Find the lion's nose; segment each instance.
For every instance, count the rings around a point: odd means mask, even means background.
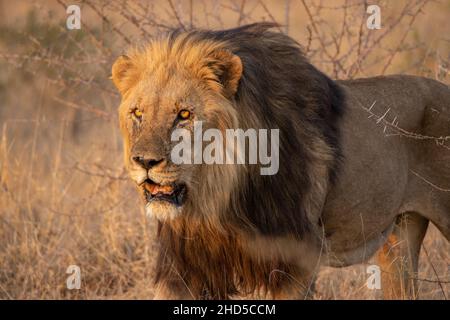
[[[136,156],[132,158],[133,160],[134,161],[144,168],[148,170],[160,164],[164,161],[164,158],[160,159],[155,159],[138,156]]]

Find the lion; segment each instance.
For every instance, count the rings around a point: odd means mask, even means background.
[[[315,276],[322,265],[341,267],[365,262],[377,252],[382,275],[383,292],[386,298],[416,298],[417,292],[416,277],[420,247],[430,220],[449,240],[450,234],[450,154],[448,142],[450,133],[450,89],[438,81],[414,76],[396,75],[344,81],[332,80],[308,62],[299,44],[286,35],[271,30],[273,23],[258,23],[224,31],[177,30],[153,40],[143,48],[133,49],[116,60],[112,68],[112,79],[122,97],[119,109],[120,127],[123,135],[125,164],[142,197],[148,215],[156,219],[158,251],[155,274],[155,299],[228,299],[248,296],[278,299],[312,298]],[[193,131],[193,121],[202,121],[204,126],[222,131],[232,128],[279,129],[279,171],[273,175],[259,174],[260,164],[175,164],[169,156],[174,145],[170,135],[177,127]]]

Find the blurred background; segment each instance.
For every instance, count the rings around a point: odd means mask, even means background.
[[[26,0],[14,1],[0,0],[0,299],[150,299],[153,295],[153,246],[154,224],[146,218],[132,183],[128,181],[123,166],[121,139],[118,131],[117,108],[120,98],[109,79],[112,62],[129,47],[143,45],[155,35],[173,28],[228,28],[259,21],[275,21],[281,24],[279,31],[290,35],[300,43],[312,63],[335,79],[344,79],[396,73],[423,75],[450,84],[450,0],[370,1],[381,8],[381,30],[370,30],[366,27],[368,2],[360,0],[327,1],[323,0],[148,0],[76,1],[56,0],[40,1]],[[421,299],[447,299],[450,295],[450,245],[431,225],[421,252],[419,280]],[[320,272],[315,299],[381,299],[381,291],[366,288],[366,268],[368,264],[339,269],[325,268]],[[73,263],[81,268],[81,289],[69,291],[66,286],[66,268]],[[68,30],[66,7],[75,3],[81,8],[81,30]]]

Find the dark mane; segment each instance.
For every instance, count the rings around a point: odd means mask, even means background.
[[[337,177],[341,155],[339,140],[338,121],[344,110],[344,96],[337,84],[309,63],[297,42],[282,33],[269,31],[278,24],[270,23],[258,23],[228,30],[216,31],[191,30],[188,37],[200,41],[211,40],[223,43],[224,48],[239,56],[243,64],[243,73],[235,98],[234,105],[237,111],[241,128],[280,129],[280,167],[277,175],[261,176],[258,165],[248,165],[245,177],[232,196],[226,223],[228,236],[216,234],[207,227],[199,228],[195,234],[191,230],[187,221],[181,222],[176,231],[171,225],[160,223],[159,238],[162,246],[157,281],[166,278],[166,269],[175,266],[196,291],[206,290],[215,297],[225,298],[243,288],[247,291],[254,290],[259,284],[274,292],[280,283],[268,280],[271,270],[276,269],[294,273],[290,264],[280,259],[274,259],[269,263],[264,263],[243,253],[242,240],[235,230],[247,232],[249,237],[265,236],[272,237],[290,237],[300,240],[320,238],[318,233],[321,206],[329,186]],[[196,269],[205,279],[191,279],[189,269]],[[174,40],[181,32],[176,30],[170,37]],[[182,239],[195,236],[195,242]]]
[[[315,159],[305,148],[311,138],[322,138],[334,153],[333,162],[329,164],[329,178],[331,183],[335,180],[341,155],[339,143],[339,133],[337,127],[337,120],[342,115],[344,107],[344,98],[341,89],[329,78],[310,64],[304,55],[299,44],[285,34],[269,31],[278,25],[274,23],[256,23],[229,30],[217,31],[203,31],[193,32],[201,39],[211,39],[227,43],[226,47],[241,58],[243,65],[243,74],[235,99],[242,125],[257,115],[258,121],[247,123],[247,127],[280,128],[280,171],[275,176],[261,176],[255,173],[250,174],[246,187],[240,190],[238,203],[246,203],[242,209],[250,220],[265,235],[295,235],[300,238],[309,231],[305,208],[301,201],[302,193],[308,192],[312,182],[308,178],[309,166],[314,166]],[[300,141],[295,134],[297,125],[301,125],[305,138]],[[259,185],[263,185],[266,191],[263,195],[251,192]],[[286,181],[292,180],[293,175],[297,178],[289,184],[290,190],[286,190]],[[284,212],[282,220],[274,212]],[[285,200],[276,202],[272,199]]]

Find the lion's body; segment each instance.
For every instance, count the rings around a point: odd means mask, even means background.
[[[276,298],[306,297],[310,294],[315,273],[320,264],[341,266],[365,261],[386,243],[378,256],[389,275],[403,271],[391,252],[396,251],[410,260],[405,275],[416,270],[418,250],[430,219],[449,239],[450,231],[450,156],[448,145],[437,145],[440,136],[450,136],[450,93],[448,87],[435,81],[416,77],[396,76],[334,82],[308,63],[297,44],[287,36],[267,31],[269,24],[257,24],[227,31],[174,33],[150,44],[145,50],[119,60],[113,67],[113,79],[123,96],[120,112],[121,126],[125,141],[125,160],[131,176],[139,184],[164,185],[180,181],[187,185],[187,198],[181,208],[165,202],[148,202],[151,214],[159,219],[158,241],[160,246],[156,280],[159,298],[228,298],[236,294],[270,294]],[[280,171],[272,176],[260,176],[258,165],[220,165],[176,166],[167,159],[171,148],[170,134],[178,124],[173,118],[179,110],[176,106],[186,103],[193,114],[211,128],[280,129]],[[391,285],[397,278],[392,276],[384,282],[392,288],[387,295],[398,298],[399,286]],[[137,103],[142,110],[143,118],[129,120]],[[142,168],[141,157],[146,157],[158,165]],[[191,128],[190,120],[182,124]]]
[[[399,213],[416,212],[434,222],[448,239],[450,235],[450,195],[431,186],[424,179],[444,189],[450,188],[450,152],[432,140],[415,137],[407,137],[408,133],[415,133],[421,136],[437,137],[450,135],[450,92],[447,86],[433,80],[410,76],[388,76],[338,82],[345,89],[347,100],[347,109],[341,124],[342,146],[345,160],[337,182],[329,192],[323,215],[326,232],[330,234],[329,239],[331,250],[342,259],[344,265],[362,261],[371,256],[379,246],[376,239],[384,243],[382,232],[390,229]],[[358,253],[355,257],[350,254],[356,247]],[[395,126],[406,131],[401,132]]]
[[[341,124],[341,138],[344,161],[337,183],[330,189],[322,216],[324,221],[329,253],[326,263],[335,266],[349,265],[365,261],[386,242],[385,246],[379,253],[378,260],[383,272],[383,287],[386,298],[416,298],[415,285],[411,278],[416,277],[420,247],[429,221],[433,222],[446,238],[450,240],[450,151],[445,141],[438,138],[450,136],[450,90],[446,85],[430,79],[410,76],[388,76],[339,82],[346,92],[347,109]]]

